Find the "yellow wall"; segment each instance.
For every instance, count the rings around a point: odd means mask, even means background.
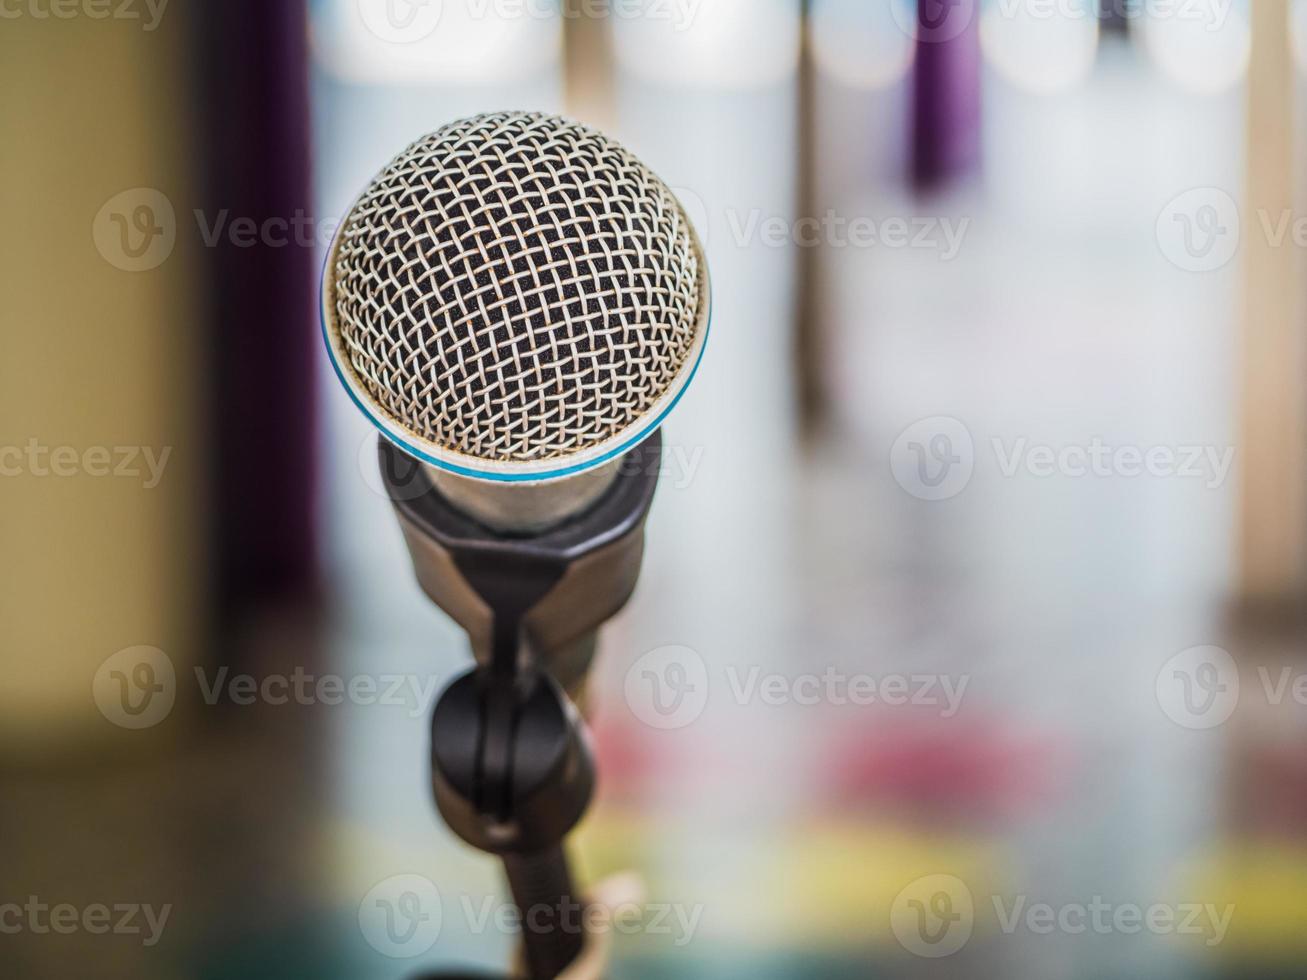
[[[145,490],[146,477],[0,475],[0,757],[109,741],[129,734],[108,724],[92,698],[92,683],[98,666],[118,649],[144,644],[164,648],[182,673],[199,654],[198,605],[205,562],[201,549],[198,404],[195,367],[201,334],[197,236],[188,220],[194,196],[188,115],[191,101],[185,4],[171,4],[153,33],[133,21],[21,18],[0,22],[0,345],[0,446],[26,446],[33,437],[44,446],[173,448],[159,486]],[[142,186],[159,189],[175,203],[180,227],[175,252],[153,271],[134,273],[114,268],[95,246],[93,224],[104,203],[121,191]]]

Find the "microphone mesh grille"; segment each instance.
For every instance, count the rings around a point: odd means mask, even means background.
[[[623,147],[590,128],[556,117],[514,112],[479,116],[449,125],[410,146],[379,175],[345,219],[336,254],[331,298],[350,369],[393,420],[439,446],[483,460],[530,461],[563,458],[621,434],[671,388],[688,356],[700,323],[702,269],[683,210],[665,185]]]

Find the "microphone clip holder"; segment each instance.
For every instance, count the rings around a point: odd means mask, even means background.
[[[552,980],[581,952],[580,911],[561,843],[584,815],[593,794],[595,771],[585,726],[574,703],[581,696],[594,652],[596,630],[625,604],[635,588],[643,555],[644,527],[658,479],[662,437],[657,432],[624,456],[612,486],[588,509],[555,528],[528,536],[510,536],[485,528],[450,504],[433,486],[423,466],[383,439],[379,445],[382,477],[401,524],[419,583],[428,596],[468,632],[476,664],[450,684],[439,700],[432,717],[432,783],[438,810],[454,832],[468,844],[504,859],[513,896],[523,920],[526,961],[532,980]],[[527,916],[544,909],[553,918],[550,929],[529,929]]]

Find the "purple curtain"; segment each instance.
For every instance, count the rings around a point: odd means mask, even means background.
[[[927,190],[974,171],[980,163],[981,79],[981,55],[979,43],[980,0],[919,0],[913,96],[913,177],[917,186]]]
[[[204,250],[210,271],[212,454],[211,488],[219,613],[225,622],[248,606],[309,595],[316,585],[317,469],[316,463],[315,358],[317,339],[315,222],[303,223],[312,214],[306,10],[304,0],[226,0],[204,4],[196,47],[201,53],[201,120],[206,222],[211,234],[226,217],[215,243]],[[251,218],[258,229],[253,245],[234,231],[238,220]]]

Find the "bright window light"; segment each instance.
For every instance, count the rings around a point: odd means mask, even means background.
[[[559,60],[561,46],[561,21],[554,0],[321,0],[315,7],[311,25],[315,56],[333,74],[359,83],[448,82],[505,81],[535,73]]]
[[[914,42],[893,14],[891,4],[864,0],[815,0],[812,12],[812,35],[814,56],[824,73],[852,88],[881,89],[893,86],[906,76],[914,60]]]
[[[619,63],[641,77],[669,84],[718,88],[751,88],[776,83],[792,76],[797,69],[800,25],[798,0],[673,0],[667,3],[650,0],[614,0],[616,48]]]
[[[1139,37],[1145,51],[1161,72],[1181,88],[1200,94],[1214,94],[1225,91],[1242,81],[1247,71],[1251,50],[1251,33],[1245,12],[1231,0],[1216,0],[1210,3],[1182,5],[1178,9],[1191,10],[1191,16],[1151,17],[1141,19]]]
[[[1049,3],[1038,0],[1003,0],[987,6],[981,22],[981,41],[986,58],[997,73],[1021,89],[1038,94],[1053,94],[1068,91],[1081,83],[1089,76],[1096,58],[1099,40],[1097,7],[1093,0],[1069,0],[1059,3]]]

